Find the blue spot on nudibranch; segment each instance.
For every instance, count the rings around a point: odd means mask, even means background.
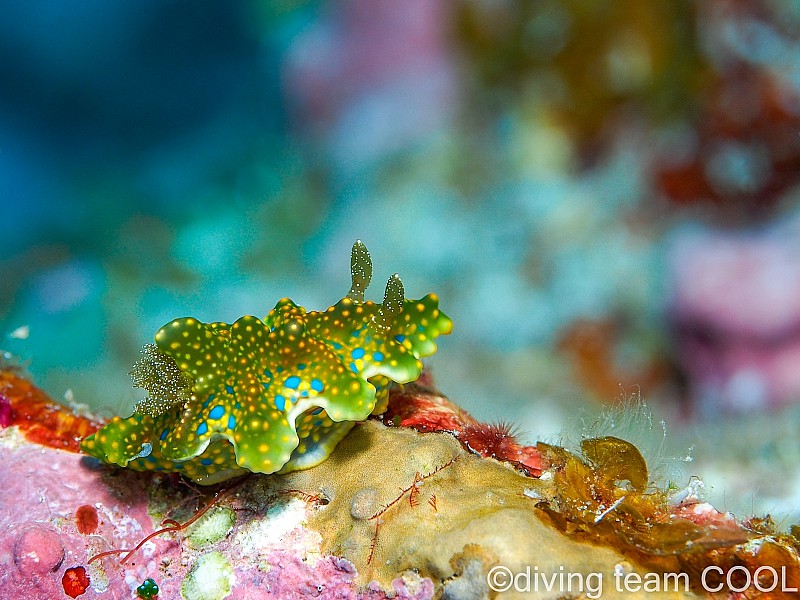
[[[201,464],[205,466],[210,466],[213,462],[213,460],[208,458],[204,458],[206,459],[201,459]]]
[[[314,378],[316,379],[312,379],[311,384],[310,383],[312,389],[317,392],[322,392],[324,389],[324,385],[321,380]]]
[[[359,347],[352,350],[351,355],[353,359],[362,359],[365,354],[365,352],[363,348]]]
[[[161,433],[160,438],[158,438],[162,441],[166,438],[169,433],[169,428],[165,428]]]
[[[338,342],[334,341],[329,341],[330,345],[335,349],[338,350],[342,348],[342,344]]]
[[[303,370],[305,369],[307,365],[304,363],[300,363],[296,365],[297,370]]]
[[[373,353],[372,357],[374,361],[378,362],[383,361],[384,357],[383,353],[377,351]]]
[[[222,405],[218,405],[212,409],[209,414],[209,418],[216,420],[222,418],[225,413],[225,409]]]
[[[196,434],[199,436],[203,435],[208,432],[208,427],[206,423],[207,422],[203,422],[197,427]]]
[[[299,377],[295,376],[289,376],[284,382],[284,386],[290,389],[296,389],[299,385],[301,381]]]
[[[285,405],[286,401],[285,397],[279,394],[278,393],[275,397],[275,402],[276,408],[280,411],[284,411],[285,409]]]
[[[349,366],[349,367],[354,373],[358,373],[358,369],[355,363],[351,362]]]
[[[233,395],[234,393],[234,388],[232,387],[233,386],[227,385],[225,386],[225,390],[228,394]]]
[[[235,429],[236,421],[235,417],[232,415],[230,415],[228,421],[228,428],[232,430]]]
[[[396,335],[394,339],[399,343],[401,343],[405,341],[405,335],[399,334],[400,335]]]
[[[323,409],[324,408],[320,407],[318,408],[312,412],[312,415],[316,415],[320,414],[323,410]]]

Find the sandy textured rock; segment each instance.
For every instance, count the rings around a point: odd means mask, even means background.
[[[538,567],[540,574],[574,573],[574,583],[592,573],[604,574],[603,598],[670,598],[693,597],[685,594],[639,593],[616,594],[612,588],[615,566],[622,564],[628,571],[650,572],[643,566],[634,564],[613,549],[578,542],[566,537],[544,521],[532,498],[548,494],[549,482],[526,477],[508,465],[468,453],[448,434],[421,433],[403,428],[387,428],[375,421],[359,424],[341,444],[329,460],[315,468],[285,476],[285,485],[328,498],[330,503],[316,510],[308,524],[323,535],[322,551],[342,556],[357,566],[359,583],[375,580],[384,585],[406,570],[414,570],[451,590],[451,598],[470,598],[476,592],[487,593],[487,573],[494,566],[506,567],[515,574]],[[554,594],[543,589],[538,593],[504,593],[501,598],[553,598]],[[402,494],[416,479],[440,469],[417,484],[414,501],[409,500],[410,491]],[[364,518],[365,513],[374,515],[399,497],[398,501],[383,513],[376,535],[377,519]],[[368,510],[360,504],[372,503]]]

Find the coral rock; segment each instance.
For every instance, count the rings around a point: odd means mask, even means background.
[[[16,537],[14,545],[14,564],[20,573],[36,576],[40,576],[57,570],[64,558],[64,547],[57,532],[49,526],[35,523],[24,528]]]
[[[559,448],[540,446],[549,458],[541,477],[530,477],[515,464],[477,455],[464,447],[463,440],[447,432],[424,433],[371,420],[356,425],[325,462],[306,470],[280,475],[252,475],[219,489],[197,489],[177,476],[120,469],[74,453],[29,441],[16,425],[0,430],[0,529],[7,533],[0,538],[0,588],[4,597],[49,600],[67,595],[84,599],[135,597],[145,581],[161,600],[182,598],[252,600],[263,598],[386,599],[546,598],[580,594],[577,581],[586,586],[594,573],[605,581],[602,598],[694,598],[698,588],[619,592],[613,588],[614,573],[643,577],[653,573],[698,572],[710,564],[741,564],[754,573],[761,564],[787,568],[786,586],[796,586],[800,564],[793,541],[772,533],[769,523],[753,523],[747,528],[682,492],[660,508],[666,522],[642,521],[650,500],[646,489],[618,464],[612,473],[599,471],[606,458],[597,448],[581,457]],[[572,583],[558,580],[552,593],[496,593],[490,587],[504,582],[490,577],[500,567],[512,574],[572,574]],[[596,514],[592,504],[613,493],[629,496],[626,513],[615,511],[621,500]],[[618,534],[622,532],[674,544],[674,548],[633,543]],[[452,423],[456,409],[440,396],[432,401]],[[639,532],[614,525],[632,520],[649,531]],[[606,440],[604,447],[625,447],[622,441]],[[425,418],[406,410],[406,419]],[[769,599],[792,597],[775,592]],[[474,423],[462,413],[462,425]],[[616,486],[621,475],[630,482]]]

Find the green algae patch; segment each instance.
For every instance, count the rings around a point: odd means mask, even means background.
[[[187,538],[189,546],[193,549],[200,549],[215,544],[225,538],[232,530],[236,521],[236,517],[234,511],[225,507],[215,507],[210,510],[194,524],[190,528]]]
[[[199,557],[192,567],[181,585],[181,597],[185,600],[222,600],[230,594],[234,580],[234,574],[233,569],[227,560],[220,552],[214,551]]]

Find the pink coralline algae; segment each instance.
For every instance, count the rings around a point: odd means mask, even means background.
[[[14,562],[17,569],[33,575],[40,576],[57,570],[64,559],[64,548],[59,535],[54,529],[46,525],[35,523],[22,530],[16,537],[14,545]]]

